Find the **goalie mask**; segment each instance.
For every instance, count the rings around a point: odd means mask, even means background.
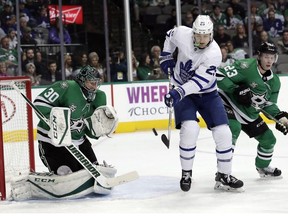
[[[99,72],[93,67],[89,65],[83,67],[75,77],[75,81],[79,84],[83,92],[86,97],[88,102],[90,102],[94,100],[96,95],[96,92],[100,85],[100,81],[101,81]]]
[[[213,39],[213,23],[209,16],[207,15],[198,15],[196,19],[193,24],[193,38],[194,46],[199,48],[202,49],[209,46]]]

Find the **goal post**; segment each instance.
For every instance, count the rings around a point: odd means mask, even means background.
[[[13,81],[25,96],[30,100],[32,99],[31,86],[30,78],[25,76],[20,76],[16,77],[0,77],[0,123],[1,121],[0,128],[0,200],[6,200],[7,196],[7,186],[11,177],[27,174],[30,172],[35,171],[34,146],[33,119],[33,115],[31,107],[23,99],[9,84]]]

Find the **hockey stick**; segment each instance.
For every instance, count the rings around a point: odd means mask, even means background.
[[[104,187],[109,188],[128,182],[132,181],[138,178],[139,176],[137,172],[135,171],[130,172],[116,177],[111,178],[107,178],[100,173],[97,169],[94,164],[90,162],[84,154],[76,148],[74,144],[69,145],[64,147],[75,157],[75,158],[90,174],[98,183]],[[49,121],[40,111],[20,90],[16,85],[14,81],[12,81],[9,85],[13,87],[25,100],[31,108],[35,111],[39,118],[43,120],[48,126],[50,126],[50,122]]]
[[[170,105],[168,109],[169,109],[168,126],[168,137],[164,134],[161,135],[161,139],[162,141],[169,150],[170,145],[171,133],[172,117],[173,110],[172,106],[172,102],[170,102]],[[172,88],[171,77],[171,72],[169,69],[168,74],[169,86],[169,90],[173,89]]]
[[[267,112],[261,108],[257,106],[253,105],[252,105],[255,109],[260,111],[267,117],[275,122],[279,124],[282,124],[283,125],[280,121]]]

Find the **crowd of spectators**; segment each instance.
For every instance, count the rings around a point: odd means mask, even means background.
[[[230,58],[235,60],[249,57],[248,52],[250,47],[252,47],[252,55],[256,55],[259,45],[263,42],[267,42],[274,43],[278,48],[280,54],[287,54],[288,46],[288,0],[257,0],[251,1],[251,14],[248,18],[247,1],[245,0],[224,0],[220,1],[210,0],[201,1],[201,8],[198,8],[198,1],[188,0],[181,1],[182,25],[191,27],[198,14],[205,14],[210,15],[215,27],[214,38],[221,48],[222,49],[226,49],[228,59]],[[159,35],[158,29],[165,29],[166,31],[172,28],[176,25],[176,19],[175,2],[171,1],[144,1],[138,0],[137,4],[145,6],[140,14],[140,21],[146,22],[144,21],[147,20],[146,16],[153,16],[153,12],[154,10],[155,21],[157,24],[157,16],[167,15],[167,19],[164,28],[159,28],[159,23],[155,31]],[[161,13],[156,15],[155,16],[157,10],[150,9],[156,7],[161,8]],[[249,44],[249,33],[252,37],[252,44]],[[276,72],[288,73],[288,71],[277,71],[276,67]],[[170,8],[171,13],[167,12],[167,8]],[[250,27],[248,20],[251,20]],[[161,33],[164,37],[165,37],[165,33]],[[288,57],[286,62],[288,65]]]
[[[222,66],[229,64],[238,59],[248,58],[248,48],[253,47],[253,55],[257,55],[257,49],[260,44],[267,41],[276,44],[281,55],[288,55],[288,5],[287,0],[279,0],[251,1],[251,32],[248,31],[248,20],[247,9],[244,4],[247,1],[233,0],[225,0],[219,1],[211,0],[201,1],[201,8],[197,8],[198,1],[192,0],[181,0],[182,16],[182,25],[192,27],[194,21],[199,14],[209,14],[215,25],[214,39],[219,45],[223,54]],[[29,45],[21,50],[21,60],[18,59],[17,42],[17,35],[15,6],[11,1],[0,0],[0,40],[1,44],[0,51],[0,76],[17,75],[19,61],[21,61],[22,68],[22,73],[31,77],[33,85],[45,85],[63,79],[59,59],[49,59],[45,58],[47,54],[39,49],[35,49],[35,45],[42,44],[60,44],[59,31],[59,20],[56,16],[55,20],[50,21],[48,14],[48,0],[38,0],[36,5],[33,0],[19,0],[20,14],[20,41],[21,45]],[[159,57],[163,43],[155,43],[144,52],[137,56],[133,51],[132,60],[133,80],[149,80],[168,79],[162,71],[159,64]],[[72,79],[82,66],[89,64],[96,68],[99,72],[101,76],[102,82],[107,82],[108,78],[106,64],[106,59],[101,59],[96,51],[88,52],[84,51],[80,53],[73,53],[65,52],[63,57],[64,61],[64,79]],[[160,33],[164,40],[166,31],[172,28],[176,25],[176,18],[175,1],[165,0],[135,0],[130,2],[134,11],[133,20],[139,22],[143,22],[147,7],[160,8],[163,13],[157,15],[165,15],[164,27]],[[128,81],[128,70],[125,50],[121,47],[110,51],[109,63],[110,77],[111,82],[119,82]],[[68,31],[64,24],[63,29],[63,37],[65,45],[73,42]],[[252,34],[252,44],[249,44],[248,35]]]

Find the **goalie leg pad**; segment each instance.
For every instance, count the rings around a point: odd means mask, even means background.
[[[26,176],[14,178],[11,183],[11,195],[13,200],[41,199],[73,199],[82,197],[92,193],[106,195],[111,193],[112,188],[105,188],[97,183],[93,177],[85,170],[83,170],[62,176],[49,173],[32,173]],[[114,167],[107,167],[99,165],[97,168],[101,174],[108,178],[114,178],[117,171]]]
[[[18,201],[30,199],[32,198],[31,187],[30,181],[29,183],[28,180],[28,175],[24,175],[26,176],[15,177],[17,178],[12,179],[11,184],[11,198]]]

